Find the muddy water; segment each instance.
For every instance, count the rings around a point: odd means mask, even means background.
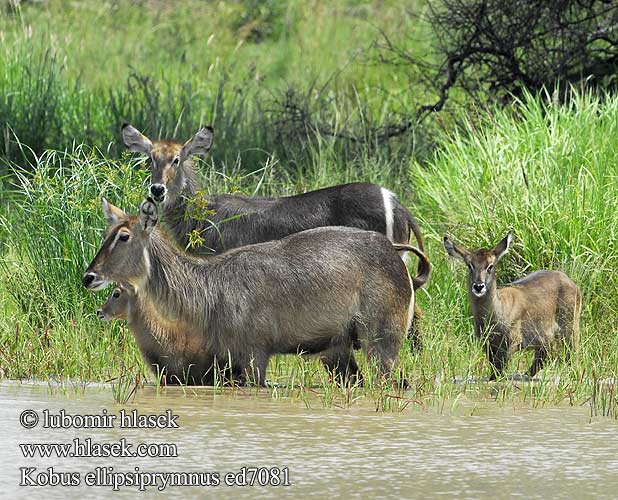
[[[115,406],[109,387],[89,387],[84,391],[50,391],[46,385],[0,383],[0,418],[2,422],[0,457],[0,496],[8,498],[133,498],[161,496],[154,485],[140,493],[136,486],[121,486],[113,493],[110,473],[106,476],[100,471],[142,473],[211,473],[210,482],[218,473],[219,486],[167,486],[163,494],[172,498],[284,498],[320,497],[377,499],[384,498],[486,498],[495,497],[556,498],[618,498],[618,421],[607,419],[590,420],[586,408],[504,409],[489,404],[477,406],[472,415],[439,415],[434,411],[407,410],[399,414],[377,413],[368,408],[336,409],[308,409],[301,403],[264,398],[215,395],[209,390],[185,393],[179,388],[160,394],[149,388],[139,393],[131,405]],[[30,443],[70,443],[77,438],[83,445],[91,437],[91,449],[81,448],[82,453],[93,453],[96,445],[121,441],[136,447],[141,442],[175,444],[178,457],[132,458],[109,457],[25,458],[19,445]],[[149,429],[120,427],[119,416],[107,429],[44,428],[44,409],[51,415],[101,415],[104,408],[110,415],[137,410],[137,415],[162,415],[160,425],[178,424],[179,428]],[[37,468],[24,479],[26,483],[52,481],[53,474],[73,472],[81,484],[77,486],[20,486],[21,468]],[[37,426],[28,430],[20,425],[19,417],[26,410],[33,410],[40,419]],[[232,482],[250,482],[252,471],[243,476],[243,467],[259,467],[254,486],[226,486],[226,477]],[[290,482],[290,486],[260,486],[258,482],[278,482]],[[91,482],[108,483],[104,486],[85,486],[86,478]],[[116,481],[130,480],[117,474]],[[131,425],[139,422],[126,420],[122,423]]]

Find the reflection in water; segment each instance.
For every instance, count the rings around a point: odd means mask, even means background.
[[[158,494],[152,487],[138,496],[135,487],[124,487],[113,493],[109,487],[19,487],[19,467],[36,467],[38,472],[47,470],[79,472],[82,479],[97,467],[113,467],[113,471],[184,472],[220,472],[221,483],[226,472],[240,473],[241,467],[288,468],[291,487],[169,487],[166,495],[181,498],[203,498],[224,495],[228,498],[298,498],[308,496],[355,498],[419,498],[438,497],[477,498],[516,496],[531,498],[615,498],[618,494],[618,422],[601,418],[590,423],[586,408],[501,409],[488,404],[475,408],[474,416],[438,415],[431,411],[407,410],[399,414],[381,413],[360,408],[342,410],[306,409],[302,403],[250,397],[246,399],[216,395],[210,390],[187,393],[176,387],[158,395],[152,387],[138,394],[134,403],[121,407],[113,404],[109,388],[89,387],[83,394],[51,395],[45,385],[0,384],[0,414],[3,424],[3,446],[0,452],[1,492],[8,498],[23,498],[33,495],[43,498],[99,498],[114,495],[124,498],[149,497]],[[178,418],[179,429],[122,429],[118,427],[98,429],[63,429],[21,428],[18,416],[26,409],[34,409],[40,416],[45,408],[57,413],[63,408],[67,414],[101,414],[103,408],[116,415],[123,408],[129,412],[137,408],[140,415],[163,414],[170,408]],[[109,443],[125,438],[128,443],[174,443],[177,447],[178,457],[138,458],[23,458],[18,443],[69,442],[91,438],[93,443]]]

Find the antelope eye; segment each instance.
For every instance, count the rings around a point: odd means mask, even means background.
[[[172,167],[176,167],[179,163],[179,157],[177,156],[172,160],[171,165]]]
[[[112,294],[112,296],[115,300],[116,299],[120,297],[120,291],[118,290],[114,290]]]
[[[494,268],[494,266],[493,265],[489,265],[487,268],[487,272],[492,272]]]
[[[121,233],[119,236],[119,240],[124,242],[128,241],[130,236],[129,233]]]
[[[471,262],[468,262],[467,265],[470,271],[474,271],[474,268]]]

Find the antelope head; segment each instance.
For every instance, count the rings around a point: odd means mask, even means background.
[[[151,181],[150,190],[150,196],[158,203],[166,202],[173,203],[186,186],[187,168],[192,168],[187,161],[194,156],[205,154],[211,149],[214,135],[213,129],[208,126],[202,128],[190,139],[183,144],[179,142],[166,140],[152,141],[130,124],[125,123],[122,127],[122,134],[125,145],[132,151],[143,153],[150,158]]]
[[[127,320],[129,313],[129,304],[131,297],[131,295],[128,289],[121,287],[115,287],[107,300],[97,311],[97,315],[100,320],[104,322],[108,322],[114,319],[121,320]]]
[[[107,199],[102,198],[102,206],[108,225],[104,240],[99,250],[83,275],[82,284],[89,290],[96,291],[105,288],[110,282],[132,285],[136,291],[150,274],[150,260],[148,250],[150,235],[158,220],[156,205],[151,199],[147,199],[142,202],[139,216],[128,215],[120,209],[111,204]]]
[[[483,298],[496,284],[496,266],[499,261],[506,253],[512,241],[512,233],[510,232],[492,249],[484,249],[470,250],[460,245],[453,243],[446,235],[444,238],[444,246],[449,256],[463,261],[468,266],[468,284],[471,295],[477,298]]]

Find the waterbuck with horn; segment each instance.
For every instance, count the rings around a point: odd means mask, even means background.
[[[579,320],[581,309],[581,294],[576,284],[565,274],[559,271],[539,270],[511,283],[501,286],[496,285],[496,266],[509,249],[512,241],[512,233],[510,232],[492,249],[469,250],[462,246],[454,243],[445,235],[444,246],[449,256],[463,261],[468,266],[468,292],[477,337],[484,339],[490,362],[493,368],[490,381],[502,374],[510,356],[516,351],[529,348],[535,351],[533,362],[527,373],[530,378],[541,370],[553,344],[559,339],[567,344],[567,352],[577,349],[579,336]]]
[[[382,373],[388,376],[397,363],[400,347],[411,320],[414,302],[414,289],[428,280],[430,262],[421,251],[409,245],[394,245],[381,234],[347,227],[325,227],[300,232],[278,240],[241,247],[217,255],[198,257],[184,253],[158,227],[158,209],[151,199],[143,201],[138,216],[130,216],[103,198],[103,209],[109,224],[103,244],[83,276],[83,285],[90,290],[100,290],[112,281],[132,288],[137,295],[171,325],[178,324],[200,338],[190,344],[200,346],[219,362],[232,361],[231,369],[243,384],[247,379],[263,385],[268,361],[273,354],[298,353],[319,354],[326,367],[343,380],[359,376],[352,349],[360,346],[369,357],[377,359]],[[423,261],[422,273],[411,280],[397,250],[412,251]]]
[[[391,191],[372,183],[353,183],[334,186],[290,197],[272,198],[225,194],[205,195],[193,160],[194,156],[206,154],[212,148],[214,133],[212,127],[204,127],[185,143],[166,140],[152,141],[130,124],[124,124],[121,129],[124,142],[129,149],[149,156],[151,173],[150,195],[161,207],[162,222],[176,241],[190,253],[207,254],[218,253],[245,245],[275,240],[303,230],[326,226],[346,226],[381,232],[393,243],[408,244],[413,233],[420,251],[424,251],[423,239],[416,220]],[[189,246],[189,234],[199,233],[201,246]],[[191,206],[207,207],[208,216],[196,214]],[[415,304],[415,317],[420,319],[421,311]],[[203,197],[203,203],[195,203],[197,197]],[[407,251],[401,250],[400,254],[404,259]]]
[[[202,385],[212,385],[215,379],[214,358],[205,350],[206,343],[203,335],[185,323],[176,321],[172,322],[160,314],[151,304],[139,299],[132,287],[115,287],[105,303],[97,311],[97,316],[101,321],[122,320],[126,321],[133,334],[144,361],[154,374],[167,384]]]

